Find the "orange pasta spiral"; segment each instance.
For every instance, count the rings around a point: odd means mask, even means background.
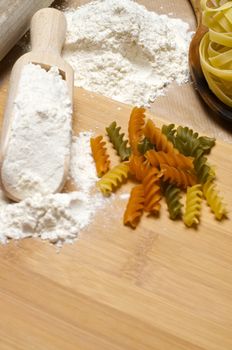
[[[109,169],[110,163],[109,156],[107,153],[107,151],[105,145],[106,144],[103,140],[103,138],[102,136],[98,136],[98,137],[90,139],[90,143],[93,157],[95,162],[96,168],[97,173],[98,177],[102,177]]]
[[[170,152],[166,153],[162,151],[149,150],[145,153],[145,157],[151,165],[156,167],[161,165],[162,164],[166,164],[173,167],[176,167],[188,169],[193,169],[193,159],[189,157],[187,157],[179,153],[170,153]]]
[[[136,228],[142,215],[144,206],[144,189],[142,184],[135,186],[132,190],[130,196],[125,213],[124,214],[124,223],[125,225],[129,225],[133,228]]]
[[[129,121],[128,130],[129,142],[133,153],[137,155],[139,154],[138,149],[138,144],[142,137],[143,136],[143,132],[145,121],[144,122],[145,116],[145,109],[143,108],[134,107],[131,113]]]
[[[129,169],[131,174],[135,176],[135,177],[138,181],[142,181],[142,180],[145,176],[150,168],[150,166],[148,162],[147,163],[145,159],[143,156],[139,156],[133,155],[130,158],[129,165]]]
[[[196,184],[197,180],[195,175],[188,172],[183,169],[177,168],[164,164],[161,165],[161,169],[163,172],[163,177],[164,181],[169,180],[169,182],[177,185],[178,186],[183,188],[187,188],[188,186],[192,186]]]
[[[144,134],[147,139],[153,144],[155,145],[157,151],[161,151],[173,153],[179,153],[178,150],[175,149],[173,145],[167,138],[165,134],[163,134],[161,130],[157,127],[155,125],[152,121],[151,119],[148,119],[144,129]]]
[[[144,206],[144,210],[150,213],[155,214],[159,213],[160,209],[161,190],[160,189],[160,178],[162,174],[158,169],[153,167],[150,170],[147,174],[143,180],[144,194],[145,199]]]

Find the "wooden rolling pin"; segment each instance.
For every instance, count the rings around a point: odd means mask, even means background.
[[[51,5],[51,3],[55,0],[0,0],[0,61],[26,32],[29,28],[31,18],[36,11],[40,9]]]

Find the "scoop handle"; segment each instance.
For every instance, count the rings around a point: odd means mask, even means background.
[[[36,12],[32,18],[31,23],[31,36],[32,52],[48,52],[56,55],[60,55],[65,39],[66,32],[67,26],[66,19],[63,13],[57,9],[51,8],[45,8]]]

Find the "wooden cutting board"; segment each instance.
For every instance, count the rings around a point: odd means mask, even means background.
[[[126,202],[118,195],[129,191],[130,185],[125,185],[116,195],[109,206],[99,209],[90,226],[80,234],[80,238],[74,245],[65,245],[58,255],[54,246],[31,239],[12,243],[0,247],[0,326],[1,350],[17,349],[24,350],[82,350],[115,350],[124,349],[137,350],[232,350],[232,232],[230,219],[220,223],[215,221],[208,208],[204,206],[202,221],[198,230],[186,229],[182,222],[173,222],[168,219],[165,203],[159,220],[143,218],[136,232],[122,225],[122,217]],[[81,89],[75,89],[74,133],[84,130],[92,130],[97,133],[102,133],[105,126],[114,120],[126,128],[131,107],[113,101]],[[210,161],[217,166],[218,183],[228,205],[232,207],[231,185],[232,163],[232,147],[218,142],[210,157]],[[5,102],[7,80],[0,89],[0,115]],[[154,118],[158,125],[162,122]]]

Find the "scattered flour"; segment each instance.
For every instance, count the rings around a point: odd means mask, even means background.
[[[10,192],[16,193],[18,198],[25,198],[36,193],[47,194],[55,192],[63,179],[64,173],[64,164],[68,160],[70,155],[71,133],[72,107],[68,91],[67,83],[62,79],[57,68],[53,66],[48,72],[39,65],[31,64],[27,64],[23,68],[18,87],[18,93],[14,102],[13,112],[13,121],[10,133],[10,137],[2,167],[2,179],[7,188],[11,188]]]
[[[119,198],[122,200],[128,200],[130,197],[130,193],[121,193],[123,194],[119,195]]]
[[[92,134],[89,132],[83,132],[73,139],[71,154],[70,176],[73,180],[77,187],[77,191],[70,193],[52,194],[44,196],[37,194],[18,203],[9,204],[9,202],[0,191],[0,243],[6,243],[10,239],[19,239],[29,237],[39,237],[44,240],[47,240],[60,246],[63,242],[71,243],[76,239],[80,231],[89,224],[97,209],[103,206],[110,199],[104,199],[100,193],[94,193],[94,188],[97,178],[95,167],[91,154],[90,143],[90,138]]]
[[[76,187],[82,191],[87,195],[88,195],[91,189],[95,184],[98,179],[96,173],[95,165],[91,154],[90,141],[92,134],[91,132],[80,132],[78,137],[74,136],[71,149],[71,155],[70,174],[75,183]],[[88,165],[88,168],[85,166]]]
[[[75,84],[88,90],[100,93],[104,95],[125,103],[148,106],[158,96],[164,94],[166,87],[175,80],[180,85],[188,80],[188,52],[189,44],[192,34],[189,30],[188,24],[179,19],[176,19],[150,12],[144,7],[131,0],[96,0],[76,9],[68,9],[65,13],[68,25],[67,37],[63,52],[63,56],[72,66],[75,72]]]

